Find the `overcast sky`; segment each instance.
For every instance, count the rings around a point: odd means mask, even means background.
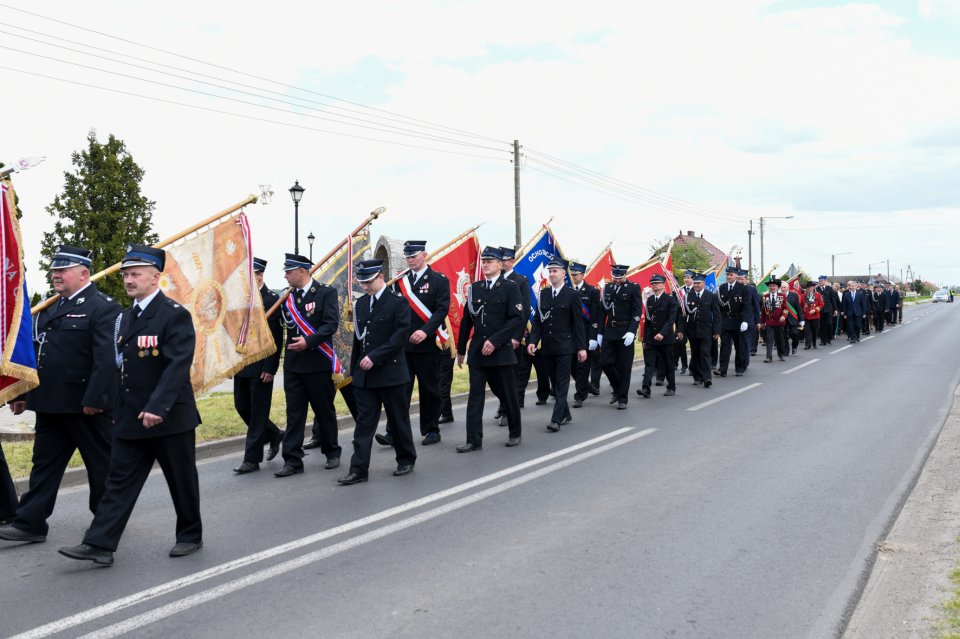
[[[511,140],[523,144],[521,183],[524,240],[549,218],[565,253],[589,262],[611,240],[618,262],[639,263],[658,239],[692,229],[723,249],[740,244],[746,261],[749,219],[795,216],[767,221],[764,263],[798,264],[811,274],[830,273],[830,254],[835,253],[837,274],[887,270],[897,277],[910,266],[927,280],[960,284],[956,245],[960,222],[960,0],[891,1],[852,3],[743,0],[690,2],[427,2],[243,2],[0,0],[0,73],[3,80],[1,160],[46,154],[46,163],[13,177],[21,200],[30,282],[36,282],[40,238],[54,223],[43,209],[61,191],[71,152],[82,149],[88,129],[121,137],[146,173],[142,191],[156,202],[155,227],[162,238],[271,184],[276,193],[270,206],[249,206],[256,254],[271,261],[268,284],[281,285],[280,261],[293,247],[293,207],[287,190],[297,178],[306,189],[300,209],[301,253],[312,230],[318,257],[377,206],[388,207],[373,234],[426,240],[432,248],[477,223],[482,244],[512,245],[514,204]],[[759,237],[754,239],[754,266],[759,265]]]

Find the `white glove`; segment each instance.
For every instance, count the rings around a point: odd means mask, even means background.
[[[805,326],[805,321],[800,321],[799,326],[800,329],[803,329]]]
[[[602,334],[598,334],[596,340],[597,346],[600,347],[602,346],[603,336]]]
[[[598,345],[599,345],[598,340],[589,340],[588,349],[588,350],[593,351],[597,349]],[[600,339],[600,336],[598,336],[598,339]]]
[[[745,322],[741,322],[739,330],[741,331],[739,332],[746,332],[748,328],[748,323],[744,321]]]
[[[635,334],[631,332],[628,332],[624,334],[623,342],[624,340],[624,346],[629,346],[633,343],[635,338]]]

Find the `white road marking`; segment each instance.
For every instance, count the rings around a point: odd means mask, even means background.
[[[330,538],[446,498],[495,480],[628,432],[635,428],[625,427],[528,461],[368,516],[339,526],[221,564],[187,576],[170,581],[44,625],[14,636],[9,639],[35,639],[55,634],[169,593],[247,566]]]
[[[840,348],[836,350],[829,353],[831,355],[841,352],[852,347],[853,344],[847,344],[849,345]]]
[[[876,337],[876,334],[872,334],[868,336],[861,339],[861,342],[866,341],[875,337]]]
[[[628,443],[657,431],[651,427],[606,444],[456,500],[332,545],[189,596],[85,635],[81,639],[107,639],[127,633],[227,595],[341,553],[431,520],[494,496]]]
[[[784,375],[790,374],[805,367],[813,364],[819,361],[819,359],[814,359],[797,366],[782,373]]]
[[[762,385],[760,381],[747,386],[694,406],[687,409],[687,411],[697,411],[714,404],[734,396]]]

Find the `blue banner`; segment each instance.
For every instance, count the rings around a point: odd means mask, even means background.
[[[705,289],[711,292],[716,294],[718,290],[718,286],[715,272],[711,272],[706,275],[705,280]]]
[[[555,239],[548,227],[542,231],[540,237],[531,245],[527,249],[514,264],[514,271],[526,277],[530,283],[531,305],[531,320],[537,309],[537,295],[541,289],[549,285],[546,264],[555,256],[559,254]],[[569,274],[565,279],[569,284]]]

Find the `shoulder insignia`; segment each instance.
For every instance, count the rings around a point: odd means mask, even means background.
[[[640,319],[640,317],[639,316],[635,316],[632,318],[636,321],[639,321]]]
[[[516,306],[517,310],[522,312],[522,304],[516,304]]]
[[[75,303],[77,305],[84,303],[85,299],[84,297],[81,297],[77,299]]]
[[[315,293],[316,291],[316,286],[311,286],[310,290],[308,291],[311,293]]]
[[[499,287],[501,285],[501,281],[499,278],[494,285],[494,287]]]

